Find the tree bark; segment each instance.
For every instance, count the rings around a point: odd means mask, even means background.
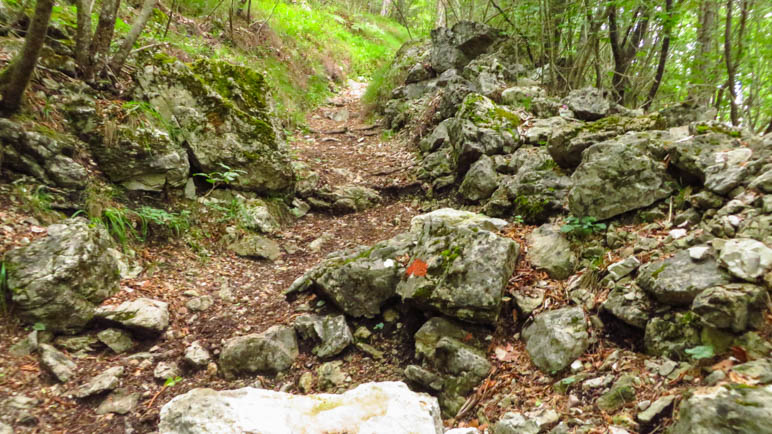
[[[733,0],[727,0],[727,6],[724,45],[724,54],[727,71],[727,78],[728,88],[730,95],[730,116],[733,126],[739,125],[739,110],[737,104],[738,95],[737,94],[736,72],[742,55],[743,46],[742,39],[744,35],[745,25],[747,20],[748,0],[743,0],[741,6],[741,11],[740,26],[737,37],[737,50],[734,61],[732,51],[732,28],[733,6]]]
[[[75,40],[75,58],[78,66],[82,72],[87,70],[89,66],[89,54],[92,35],[91,16],[93,5],[93,0],[77,0],[76,4],[77,12],[77,24]]]
[[[437,4],[435,22],[435,28],[445,27],[447,22],[447,9],[446,0],[437,0]]]
[[[34,16],[27,31],[24,45],[14,61],[10,64],[0,77],[0,94],[2,98],[0,102],[0,113],[10,114],[19,110],[24,92],[28,85],[44,43],[53,6],[55,0],[37,0]]]
[[[390,11],[390,8],[392,0],[382,0],[382,4],[380,12],[380,15],[384,17],[388,16]]]
[[[673,7],[672,0],[665,0],[666,21],[663,25],[663,41],[656,73],[654,80],[651,87],[646,101],[643,106],[644,111],[648,111],[652,104],[662,80],[664,74],[670,43],[672,28],[672,20],[673,16],[672,11]]]
[[[715,39],[718,10],[718,0],[702,0],[699,9],[699,20],[697,31],[696,50],[691,70],[691,84],[688,91],[688,98],[701,106],[707,106],[714,92],[717,79],[716,62],[712,57],[718,52]]]
[[[91,44],[89,66],[86,71],[85,78],[90,81],[95,75],[99,71],[107,64],[107,58],[111,42],[113,37],[115,24],[119,7],[120,0],[103,0],[102,6],[98,23]]]
[[[123,42],[119,50],[113,58],[110,64],[111,69],[116,75],[120,73],[121,68],[129,55],[136,41],[139,37],[147,22],[150,17],[157,2],[157,0],[145,0],[139,15],[134,22],[130,31],[126,38]]]
[[[624,37],[621,41],[617,22],[617,4],[612,0],[609,4],[608,14],[610,43],[614,62],[614,69],[612,79],[612,86],[617,97],[617,103],[624,104],[626,90],[629,83],[627,72],[640,47],[642,41],[647,34],[648,30],[650,10],[646,5],[639,6],[634,13],[630,24],[626,29]]]

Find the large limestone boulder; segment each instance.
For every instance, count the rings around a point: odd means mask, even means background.
[[[276,325],[259,334],[253,334],[231,338],[225,342],[220,355],[220,368],[226,377],[231,377],[241,374],[265,373],[274,374],[288,369],[292,364],[299,353],[296,335],[292,327]]]
[[[730,279],[727,273],[720,269],[717,262],[711,256],[700,261],[692,259],[688,250],[681,250],[671,257],[663,260],[655,261],[645,265],[639,272],[637,280],[638,285],[649,293],[660,302],[669,305],[690,305],[695,297],[707,288],[728,284]]]
[[[569,94],[563,101],[578,119],[589,121],[597,120],[609,114],[611,109],[611,105],[609,101],[601,90],[593,87],[572,90]]]
[[[261,389],[245,388],[235,390],[217,391],[210,389],[196,389],[174,398],[161,409],[159,431],[163,434],[183,433],[192,434],[249,432],[267,434],[286,434],[301,433],[316,434],[343,432],[364,434],[389,433],[401,433],[442,434],[443,426],[437,400],[427,395],[410,391],[403,382],[385,382],[381,383],[366,383],[342,394],[324,394],[301,396]]]
[[[308,314],[304,314],[295,319],[294,326],[299,335],[306,339],[311,339],[320,342],[311,351],[320,358],[325,358],[332,357],[339,354],[349,346],[353,341],[353,337],[344,315],[319,317],[318,315]]]
[[[497,189],[497,179],[498,175],[495,170],[494,162],[489,156],[483,156],[472,165],[466,174],[459,188],[459,193],[462,197],[471,202],[477,202],[488,198]]]
[[[564,210],[563,202],[571,185],[571,178],[559,168],[552,159],[546,149],[533,147],[523,147],[512,153],[506,166],[501,169],[507,174],[499,176],[499,186],[482,209],[486,214],[498,217],[521,216],[526,223],[532,224],[545,222],[550,217]]]
[[[719,124],[701,122],[690,125],[690,131],[693,135],[684,140],[677,141],[672,148],[671,160],[674,167],[684,178],[700,183],[713,192],[722,195],[729,193],[732,189],[745,182],[754,174],[769,156],[770,150],[759,141],[760,148],[755,150],[751,147],[743,145],[741,131]]]
[[[469,21],[462,21],[457,23],[451,28],[439,28],[432,30],[431,35],[432,44],[431,51],[431,66],[434,71],[441,73],[452,68],[461,69],[474,59],[482,54],[495,42],[501,37],[499,31],[483,24]]]
[[[548,373],[558,372],[566,368],[575,360],[584,353],[589,344],[589,335],[587,329],[587,321],[584,313],[580,307],[567,307],[539,314],[535,317],[533,322],[524,329],[522,335],[526,342],[526,349],[533,363],[542,371]]]
[[[772,385],[761,386],[729,387],[719,386],[697,390],[687,399],[682,402],[678,414],[678,420],[671,429],[671,434],[721,434],[748,433],[767,434],[772,433]]]
[[[364,247],[332,253],[321,263],[296,280],[286,292],[288,294],[313,288],[317,289],[335,303],[337,307],[347,314],[356,317],[373,317],[379,313],[381,305],[396,294],[396,287],[401,277],[405,272],[405,268],[397,259],[410,251],[415,241],[414,235],[410,233],[399,235],[390,240],[378,243],[371,247]]]
[[[29,128],[8,119],[0,119],[0,168],[5,167],[34,177],[48,185],[55,185],[63,188],[79,190],[86,188],[88,173],[84,167],[72,159],[74,152],[74,138],[58,134],[49,129],[43,128]]]
[[[557,226],[546,224],[541,226],[529,234],[527,239],[528,243],[528,251],[527,258],[532,265],[538,269],[542,269],[546,271],[550,277],[560,280],[565,279],[572,275],[576,266],[577,260],[576,256],[573,252],[570,243],[562,234]]]
[[[546,140],[550,154],[561,167],[572,169],[579,165],[582,160],[582,152],[594,144],[608,140],[628,132],[637,132],[655,129],[661,122],[657,114],[633,117],[614,115],[591,122],[585,123],[566,120],[560,117],[555,117],[535,122],[532,128],[535,132],[528,131],[528,136]],[[543,131],[551,126],[549,130]]]
[[[113,246],[112,239],[100,225],[90,226],[86,220],[81,218],[72,218],[62,223],[49,226],[47,236],[34,241],[27,245],[9,251],[4,258],[8,272],[8,286],[13,301],[19,308],[18,313],[26,321],[43,323],[49,331],[74,333],[83,329],[94,316],[96,305],[118,291],[119,265],[115,255],[108,253]]]
[[[71,127],[78,136],[88,144],[92,154],[99,167],[112,182],[120,184],[130,190],[160,191],[166,186],[179,187],[185,184],[189,173],[188,157],[184,148],[174,140],[173,134],[178,134],[171,124],[162,124],[159,119],[151,117],[155,113],[151,107],[139,103],[128,106],[110,102],[97,105],[93,99],[83,96],[71,98],[66,105],[66,110],[71,120]]]
[[[419,244],[411,252],[411,265],[416,270],[403,276],[397,287],[397,293],[405,300],[421,307],[439,311],[447,315],[471,322],[495,324],[501,308],[503,291],[513,271],[519,252],[518,244],[487,230],[455,224],[439,216],[423,217],[423,224],[420,230],[414,230]]]
[[[669,136],[661,132],[646,132],[644,133],[629,133],[608,141],[596,144],[582,152],[582,162],[571,177],[574,184],[568,195],[569,208],[573,214],[579,217],[591,216],[603,220],[633,210],[645,207],[669,196],[674,191],[674,185],[666,171],[663,143]]]
[[[669,313],[661,317],[652,318],[646,325],[644,339],[644,349],[647,355],[666,357],[675,360],[688,360],[685,350],[695,347],[701,343],[699,326],[696,320],[696,316],[693,312],[677,313]]]
[[[720,252],[719,260],[729,271],[733,275],[743,280],[754,282],[766,273],[772,266],[772,249],[768,247],[763,243],[756,240],[744,238],[739,238],[726,241]]]
[[[135,92],[138,99],[149,103],[165,122],[177,128],[176,140],[187,147],[193,167],[205,173],[223,172],[223,165],[232,170],[245,171],[230,185],[235,188],[265,193],[286,194],[294,189],[294,177],[286,147],[278,139],[271,121],[266,99],[268,89],[261,75],[253,70],[219,61],[200,60],[190,67],[178,61],[158,54],[152,61],[137,72],[135,78],[138,85]]]

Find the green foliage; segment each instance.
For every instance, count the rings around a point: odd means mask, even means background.
[[[0,261],[0,312],[5,316],[8,312],[8,300],[10,297],[10,289],[8,283],[8,270],[5,261]]]
[[[684,350],[686,354],[690,355],[695,360],[707,359],[711,358],[715,356],[714,347],[711,345],[702,345],[698,346]]]
[[[584,238],[595,233],[601,232],[606,229],[606,224],[602,223],[597,223],[597,218],[588,216],[580,218],[572,216],[567,218],[566,224],[561,227],[561,232],[581,238]]]
[[[104,209],[100,218],[95,219],[98,223],[103,224],[113,238],[125,247],[129,241],[137,241],[142,242],[146,241],[154,227],[157,234],[170,233],[179,237],[190,228],[190,212],[186,210],[176,213],[146,206],[143,206],[136,210],[121,208],[109,207]]]
[[[239,169],[232,169],[228,166],[222,163],[217,164],[222,167],[223,171],[215,171],[207,173],[196,173],[192,176],[197,176],[204,177],[206,181],[212,185],[210,190],[205,196],[209,195],[217,186],[228,185],[236,181],[240,175],[248,173],[246,171]]]
[[[164,387],[172,387],[179,383],[183,380],[181,376],[176,376],[174,377],[170,377],[166,379],[164,383]]]
[[[46,330],[46,326],[44,323],[40,322],[37,322],[33,324],[32,329],[36,331],[44,331]]]
[[[512,222],[515,224],[522,224],[524,223],[524,219],[522,215],[516,215],[512,217]]]

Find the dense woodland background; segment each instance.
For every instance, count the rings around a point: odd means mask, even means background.
[[[288,120],[327,97],[329,79],[340,81],[347,74],[374,78],[374,86],[380,86],[390,56],[404,40],[428,37],[431,29],[464,20],[480,21],[496,27],[520,41],[518,55],[525,66],[546,68],[545,84],[554,95],[588,85],[610,90],[617,101],[630,108],[655,109],[688,99],[715,109],[717,118],[759,133],[772,131],[772,31],[772,3],[760,0],[613,0],[601,2],[557,0],[369,0],[291,2],[280,0],[209,0],[135,1],[131,12],[122,14],[120,0],[97,1],[5,0],[9,14],[19,14],[1,33],[16,32],[38,34],[51,23],[75,28],[75,50],[80,76],[89,81],[108,69],[115,77],[132,50],[153,51],[152,42],[174,44],[191,53],[229,57],[264,70],[274,86],[280,110]],[[15,82],[10,67],[3,72],[4,106],[14,106],[35,56],[30,56],[41,43],[29,35],[30,46],[22,55]],[[175,14],[195,20],[185,35],[168,31]],[[213,52],[207,38],[227,41]]]

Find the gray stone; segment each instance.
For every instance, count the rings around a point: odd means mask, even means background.
[[[535,288],[527,293],[520,292],[516,292],[513,296],[518,308],[523,315],[527,316],[537,309],[543,304],[545,297],[545,291],[539,288]]]
[[[571,184],[571,179],[556,165],[545,148],[524,147],[517,150],[511,157],[506,172],[513,175],[500,176],[499,187],[493,194],[484,207],[484,212],[489,215],[502,217],[521,216],[524,222],[531,224],[545,222],[553,215],[564,211],[563,203]]]
[[[93,345],[97,344],[98,340],[95,336],[85,335],[83,336],[59,336],[54,339],[55,346],[59,347],[71,352],[87,352],[94,351]]]
[[[666,409],[672,405],[676,397],[675,395],[668,395],[659,398],[644,410],[638,413],[637,416],[638,421],[645,424],[651,423],[656,418],[662,414]]]
[[[211,356],[209,352],[199,341],[195,341],[186,348],[184,355],[184,361],[195,368],[200,369],[206,368],[211,360]]]
[[[673,185],[661,157],[664,157],[662,145],[664,133],[648,132],[644,133],[629,133],[611,140],[593,145],[582,152],[582,162],[570,177],[574,185],[568,194],[569,208],[572,214],[578,217],[592,216],[604,220],[629,211],[649,206],[658,200],[668,197],[673,192]]]
[[[179,133],[175,139],[186,148],[192,162],[205,174],[227,171],[241,171],[231,185],[239,189],[268,193],[283,194],[294,190],[294,176],[286,146],[276,137],[267,100],[267,88],[263,77],[256,71],[222,61],[202,59],[190,65],[165,59],[156,59],[135,72],[135,99],[148,102],[160,115],[164,122],[177,126]]]
[[[636,285],[628,287],[618,287],[612,290],[608,295],[607,299],[602,305],[603,309],[629,325],[642,329],[644,329],[650,318],[653,308],[653,304],[649,296]]]
[[[547,97],[544,89],[538,86],[516,86],[505,89],[501,94],[501,102],[504,104],[529,109],[531,104],[534,99]]]
[[[767,384],[772,383],[772,358],[765,358],[754,360],[741,364],[732,367],[732,371],[751,379],[757,380],[761,384]]]
[[[281,248],[277,242],[264,236],[249,233],[251,234],[244,234],[234,241],[227,245],[228,249],[240,256],[251,258],[266,259],[274,261],[281,256]]]
[[[697,390],[687,399],[682,401],[678,414],[678,419],[671,429],[671,434],[723,434],[744,433],[767,434],[772,433],[772,385],[758,387],[715,387],[703,390]]]
[[[697,295],[692,305],[692,310],[699,315],[701,320],[705,325],[721,329],[730,329],[734,332],[739,333],[750,327],[757,328],[763,324],[763,315],[769,299],[765,288],[750,284],[728,284],[721,286],[709,288]]]
[[[492,194],[497,187],[497,175],[494,168],[494,164],[492,159],[485,154],[478,160],[472,164],[469,170],[466,174],[459,188],[459,194],[468,201],[475,202],[486,199]]]
[[[288,369],[298,355],[298,348],[294,328],[276,325],[259,334],[254,334],[232,338],[225,342],[220,355],[220,368],[227,377],[232,377],[239,374],[259,373],[263,372],[274,374]]]
[[[116,353],[122,353],[131,350],[136,344],[132,339],[130,334],[123,330],[112,328],[110,328],[97,333],[97,339]]]
[[[663,356],[675,360],[689,360],[684,350],[692,348],[701,344],[700,333],[696,323],[696,317],[692,312],[668,314],[662,317],[654,317],[647,323],[644,338],[644,347],[646,354],[654,356]]]
[[[458,210],[450,208],[442,208],[434,211],[416,216],[411,219],[411,232],[421,231],[426,222],[433,220],[441,220],[447,225],[451,227],[461,227],[473,230],[485,230],[493,232],[500,230],[510,223],[505,220],[489,217],[485,215],[468,211]]]
[[[490,46],[500,38],[499,31],[483,24],[469,21],[460,21],[451,28],[439,28],[432,30],[431,35],[432,44],[430,57],[432,69],[438,73],[442,73],[452,68],[462,68],[475,58],[486,51]]]
[[[298,389],[303,393],[308,393],[312,390],[315,381],[313,373],[307,371],[303,373],[300,377],[298,381]]]
[[[141,298],[124,302],[117,306],[109,305],[99,307],[95,312],[94,316],[100,319],[118,323],[123,326],[141,333],[156,335],[160,334],[165,331],[169,324],[169,316],[167,303],[147,298]]]
[[[576,307],[572,308],[564,308],[539,314],[534,317],[534,321],[523,330],[522,335],[526,342],[526,349],[533,363],[541,370],[547,373],[559,372],[570,365],[576,359],[583,354],[589,344],[588,340],[589,336],[587,329],[586,318],[581,308]]]
[[[507,412],[503,415],[500,420],[493,425],[491,429],[492,434],[538,434],[542,432],[536,422],[527,418],[520,413]]]
[[[513,271],[519,252],[519,245],[510,239],[499,236],[486,230],[451,225],[443,218],[426,218],[421,229],[414,232],[420,241],[410,254],[414,265],[418,259],[426,264],[426,273],[413,273],[402,278],[397,286],[397,293],[405,300],[422,307],[437,310],[447,315],[471,322],[495,324],[501,308],[503,291]]]
[[[88,180],[88,171],[81,165],[66,155],[72,155],[76,138],[51,130],[27,128],[6,118],[0,120],[0,161],[4,167],[9,168],[17,172],[33,176],[47,185],[54,185],[67,189],[81,190],[85,188]]]
[[[722,265],[726,267],[734,276],[747,281],[754,282],[772,268],[772,249],[757,240],[747,239],[732,239],[727,241],[721,249],[719,259]]]
[[[18,307],[19,315],[28,322],[42,322],[49,331],[72,333],[82,330],[93,317],[96,304],[118,291],[119,270],[118,263],[112,255],[107,254],[107,250],[113,246],[113,241],[100,224],[90,227],[87,221],[81,218],[73,218],[47,228],[47,236],[7,252],[4,259],[8,272],[8,286],[12,300]]]
[[[38,334],[38,330],[34,330],[24,338],[11,345],[9,349],[9,354],[15,357],[23,357],[33,353],[33,352],[37,351],[39,345]]]
[[[443,434],[443,427],[438,404],[435,398],[410,391],[403,382],[385,382],[364,384],[342,394],[296,395],[268,390],[249,388],[235,390],[215,391],[211,389],[195,389],[173,399],[162,408],[158,429],[161,434],[168,434],[184,432],[191,434],[220,433],[298,433],[302,432],[401,433]]]
[[[441,392],[445,383],[445,379],[441,376],[427,369],[417,365],[408,365],[405,369],[404,374],[407,379],[422,386],[426,387],[436,392]]]
[[[405,272],[405,268],[396,258],[409,253],[415,241],[415,236],[409,233],[399,235],[389,240],[378,243],[369,248],[364,247],[332,253],[321,263],[296,280],[284,294],[288,294],[313,288],[318,289],[331,300],[345,313],[354,317],[373,317],[380,312],[380,306],[387,300],[395,295],[397,284]]]
[[[140,397],[139,393],[130,393],[125,389],[117,389],[108,395],[102,402],[95,411],[96,414],[101,415],[112,413],[124,415],[132,411],[137,405]]]
[[[14,434],[14,430],[13,430],[12,426],[2,422],[0,422],[0,434]],[[1,164],[1,159],[0,162]]]
[[[343,385],[346,381],[347,374],[341,369],[343,362],[341,361],[334,361],[330,362],[326,362],[320,365],[317,369],[318,381],[318,385],[321,390],[329,390]]]
[[[768,194],[772,192],[772,170],[768,169],[762,173],[751,181],[748,187],[752,189],[756,189]]]
[[[670,258],[649,263],[642,267],[638,274],[637,283],[660,302],[670,305],[690,305],[696,296],[705,289],[729,283],[729,276],[718,267],[718,263],[711,258],[698,262],[693,261],[688,250],[681,250]]]
[[[565,279],[572,275],[576,266],[577,259],[568,240],[562,234],[557,226],[545,224],[532,231],[527,238],[528,246],[527,260],[537,269],[545,270],[551,278],[559,280]]]
[[[671,164],[686,177],[702,183],[710,190],[723,196],[737,186],[747,177],[748,161],[752,155],[751,149],[740,146],[737,138],[719,131],[714,128],[707,128],[707,133],[690,136],[688,140],[679,140],[672,149]]]
[[[214,300],[212,296],[206,295],[199,297],[195,297],[189,300],[185,304],[186,308],[194,312],[200,312],[208,310],[213,304]]]
[[[124,373],[124,368],[121,366],[115,366],[106,370],[79,387],[73,392],[73,395],[78,398],[83,398],[115,389],[120,383],[120,378]]]
[[[534,120],[528,129],[523,133],[522,137],[525,143],[537,146],[546,145],[552,136],[561,134],[561,131],[572,131],[580,125],[579,123],[570,121],[560,116],[555,116],[547,118]],[[579,159],[577,157],[577,165]]]
[[[305,339],[311,339],[321,341],[313,348],[312,352],[320,358],[326,358],[333,357],[339,354],[349,346],[353,341],[353,337],[347,323],[344,315],[322,317],[311,314],[304,314],[295,319],[294,326],[299,335]]]
[[[622,260],[608,266],[607,270],[610,276],[616,281],[617,281],[628,275],[637,269],[640,265],[640,261],[634,256],[630,256]]]
[[[64,354],[48,344],[40,344],[39,346],[40,360],[41,366],[51,373],[60,382],[65,383],[71,379],[76,373],[77,365]]]
[[[589,87],[578,89],[571,91],[567,97],[563,101],[579,120],[591,121],[599,119],[609,114],[611,106],[602,91],[596,88]]]
[[[612,386],[609,391],[600,396],[596,402],[596,405],[602,410],[608,412],[614,412],[619,409],[627,403],[635,400],[635,392],[634,385],[636,377],[629,375],[622,375]]]
[[[182,373],[179,365],[175,362],[170,362],[162,361],[157,364],[154,370],[153,375],[156,380],[165,381],[171,378],[179,377]]]

